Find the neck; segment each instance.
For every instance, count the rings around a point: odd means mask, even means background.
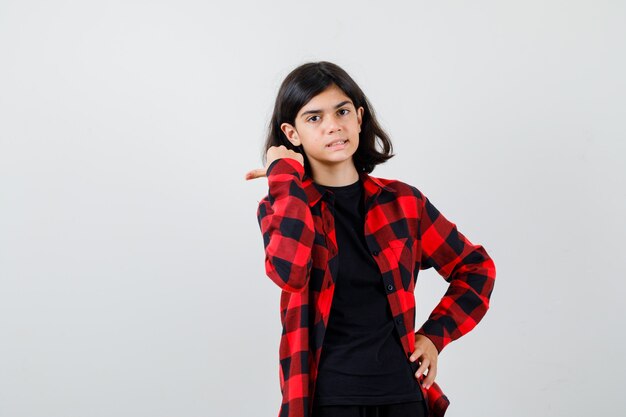
[[[312,176],[314,182],[321,185],[330,186],[343,186],[352,184],[359,180],[359,175],[351,159],[342,164],[324,165],[311,166]]]

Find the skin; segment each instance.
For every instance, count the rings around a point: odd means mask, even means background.
[[[310,164],[313,180],[318,184],[332,186],[342,186],[352,184],[360,178],[352,158],[358,147],[363,113],[363,107],[356,108],[349,97],[338,87],[333,84],[312,99],[302,107],[296,116],[294,124],[282,123],[281,129],[289,141],[296,146],[302,145]],[[426,375],[422,383],[423,388],[429,388],[435,379],[437,371],[438,352],[431,339],[416,333],[414,350],[409,359],[412,363],[417,360],[420,365],[415,374],[416,379],[422,374]],[[292,158],[297,160],[304,166],[304,155],[282,146],[271,146],[267,151],[265,168],[249,170],[245,175],[246,180],[265,177],[267,168],[277,158]],[[333,149],[326,147],[327,144],[336,140],[348,138],[348,141],[342,149],[337,148]]]
[[[430,388],[436,377],[437,371],[438,351],[433,342],[428,337],[416,333],[415,338],[414,350],[409,359],[412,362],[418,360],[420,364],[415,374],[416,379],[427,370],[427,373],[421,385],[427,389]]]
[[[281,128],[287,139],[295,146],[302,146],[310,164],[313,180],[320,185],[339,186],[352,184],[360,179],[352,158],[358,147],[363,113],[363,106],[356,109],[352,102],[339,87],[333,84],[319,94],[314,97],[301,108],[295,118],[294,124],[282,123]],[[246,179],[251,179],[266,175],[265,171],[272,161],[278,157],[291,157],[295,158],[298,153],[283,146],[268,148],[266,167],[262,169],[251,170],[246,175]],[[339,139],[349,139],[342,149],[334,148],[328,148],[326,144]]]

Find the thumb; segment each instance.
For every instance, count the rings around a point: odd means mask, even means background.
[[[248,180],[266,176],[266,171],[265,167],[260,169],[256,169],[249,171],[245,174],[245,179]]]

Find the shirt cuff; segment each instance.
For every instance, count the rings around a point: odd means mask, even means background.
[[[431,320],[427,320],[425,324],[419,330],[415,332],[416,335],[419,334],[424,336],[431,340],[435,346],[439,355],[447,343],[443,337],[443,327],[441,324]],[[440,333],[442,336],[438,336]]]
[[[275,160],[270,164],[266,170],[266,176],[269,177],[271,173],[272,175],[281,174],[292,174],[297,176],[301,181],[305,172],[304,167],[299,161],[293,158],[283,157]]]

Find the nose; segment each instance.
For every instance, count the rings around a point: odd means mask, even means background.
[[[326,127],[328,131],[328,133],[332,133],[337,131],[341,131],[341,125],[338,116],[327,118],[328,122]]]

